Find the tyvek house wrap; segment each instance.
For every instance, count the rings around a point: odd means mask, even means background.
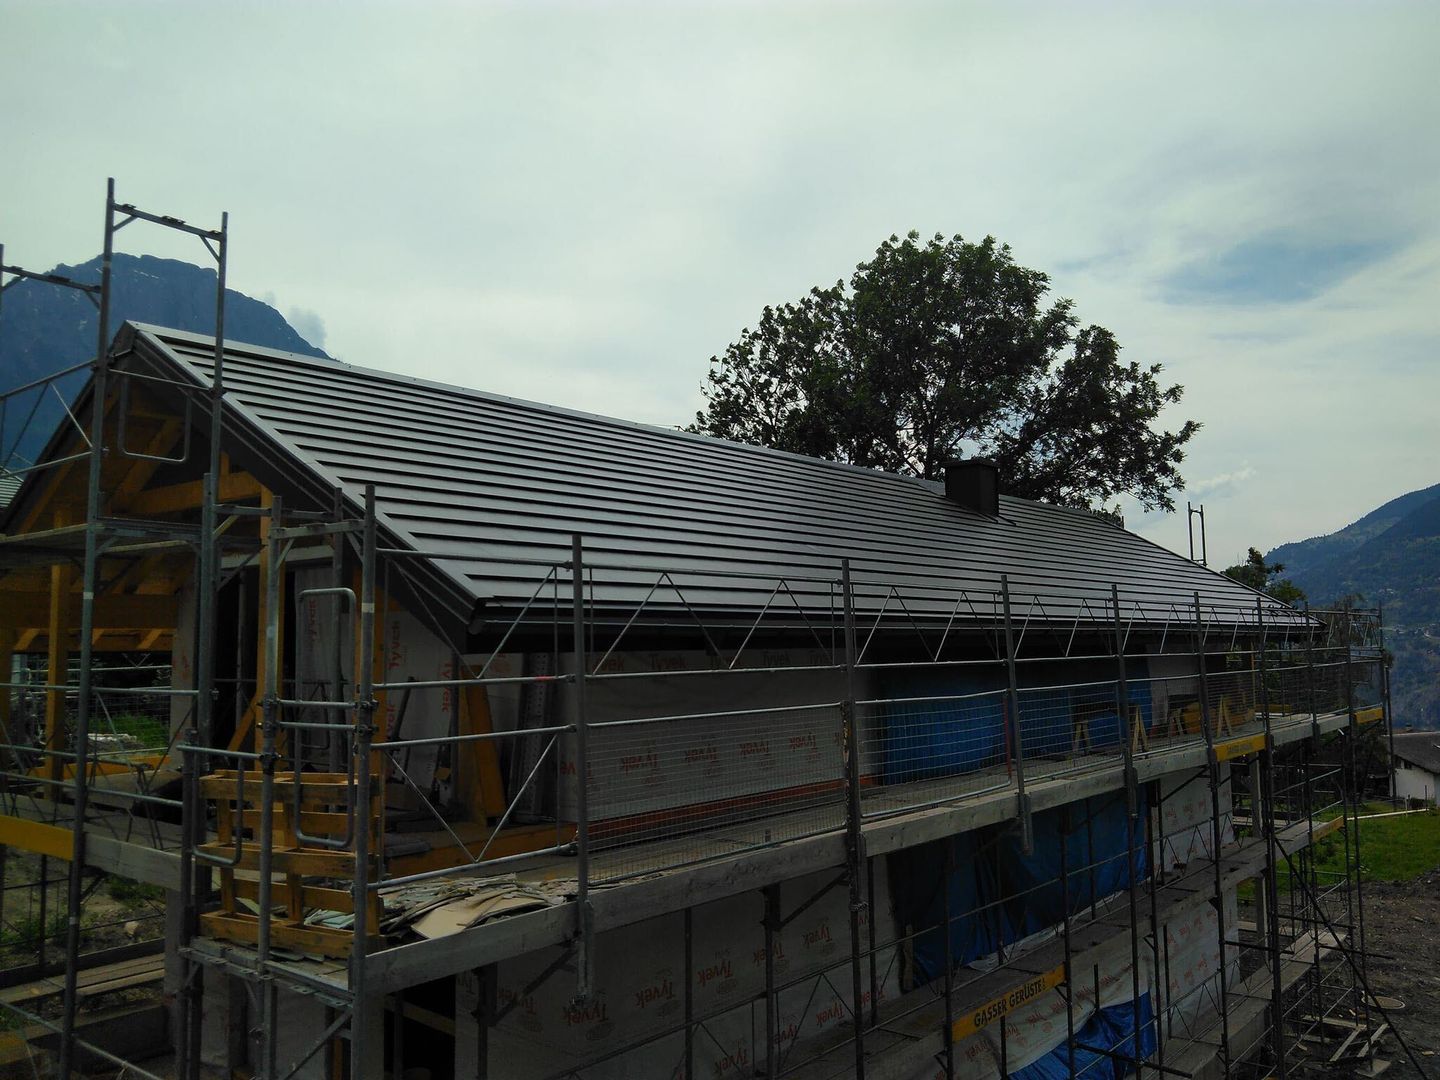
[[[597,935],[595,965],[597,983],[592,1001],[576,1005],[574,966],[566,965],[527,993],[527,989],[562,953],[551,948],[500,964],[496,1000],[507,1012],[490,1034],[491,1074],[528,1080],[554,1075],[617,1051],[638,1040],[653,1040],[583,1070],[587,1080],[683,1076],[684,1035],[678,1031],[657,1039],[660,1034],[682,1024],[687,983],[695,1017],[704,1018],[694,1034],[697,1079],[752,1075],[767,1053],[764,998],[766,964],[763,896],[750,892],[693,908],[692,964],[686,967],[683,914],[675,913]],[[820,897],[776,934],[774,965],[779,1007],[776,1041],[778,1054],[849,1023],[848,888],[828,872],[786,882],[780,888],[781,915],[789,915],[820,891]],[[878,954],[876,974],[882,1005],[899,990],[895,949],[888,946]],[[893,914],[881,874],[873,901],[882,942],[892,934]]]

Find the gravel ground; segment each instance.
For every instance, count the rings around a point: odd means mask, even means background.
[[[1396,1026],[1423,1065],[1424,1073],[1418,1073],[1394,1038],[1385,1039],[1380,1055],[1395,1062],[1384,1074],[1387,1080],[1421,1080],[1421,1076],[1440,1080],[1440,866],[1415,880],[1399,884],[1371,883],[1364,887],[1365,918],[1369,981],[1375,994],[1400,999],[1405,1007],[1391,1014]]]

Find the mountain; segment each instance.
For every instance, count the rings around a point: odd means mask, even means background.
[[[0,394],[50,373],[94,357],[98,313],[89,299],[78,291],[35,281],[19,281],[6,290],[0,309]],[[176,260],[118,253],[112,256],[111,337],[126,319],[208,334],[214,333],[216,271]],[[7,399],[0,415],[0,463],[20,467],[34,459],[65,412],[56,395],[43,387]],[[280,313],[266,303],[227,288],[225,337],[232,340],[315,356],[327,355],[296,332]],[[99,256],[80,265],[58,265],[51,272],[85,283],[99,283],[102,262]],[[55,384],[67,401],[85,381],[86,372],[80,371]]]
[[[1353,594],[1384,606],[1387,644],[1394,656],[1391,678],[1395,725],[1440,730],[1440,484],[1395,498],[1336,533],[1278,547],[1266,555],[1266,562],[1282,562],[1287,576],[1306,593],[1316,607]]]
[[[1390,501],[1337,532],[1327,535],[1281,545],[1270,552],[1267,561],[1278,561],[1285,565],[1288,575],[1308,574],[1319,569],[1332,560],[1339,559],[1390,529],[1413,511],[1440,498],[1440,484],[1408,493]]]

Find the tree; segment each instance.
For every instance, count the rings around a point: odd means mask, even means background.
[[[1224,572],[1230,578],[1257,591],[1262,592],[1292,607],[1306,600],[1306,594],[1289,579],[1280,577],[1285,568],[1281,563],[1267,564],[1261,552],[1250,546],[1245,562],[1227,568]]]
[[[947,461],[962,456],[984,456],[997,463],[1005,493],[1071,506],[1089,507],[1123,493],[1137,498],[1146,509],[1173,509],[1172,492],[1184,486],[1178,467],[1199,424],[1188,419],[1174,432],[1151,426],[1165,406],[1179,402],[1183,387],[1159,384],[1160,367],[1121,362],[1116,338],[1101,326],[1080,327],[1068,299],[1045,303],[1049,277],[1016,264],[1009,248],[988,237],[978,244],[938,235],[923,243],[914,231],[903,239],[892,236],[849,279],[780,306],[764,308],[757,324],[712,361],[704,390],[706,403],[689,430],[855,464],[938,479]]]

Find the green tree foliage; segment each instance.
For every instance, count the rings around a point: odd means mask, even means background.
[[[1281,577],[1285,568],[1281,563],[1267,564],[1263,555],[1257,548],[1250,547],[1245,561],[1227,568],[1224,572],[1230,578],[1257,591],[1262,592],[1286,604],[1293,606],[1306,600],[1306,594],[1289,579]]]
[[[704,391],[707,403],[689,430],[824,458],[936,479],[949,459],[969,454],[994,460],[1007,494],[1086,508],[1124,493],[1148,508],[1174,509],[1171,493],[1184,485],[1178,467],[1199,423],[1187,420],[1174,432],[1152,426],[1163,408],[1180,400],[1183,387],[1159,384],[1160,367],[1121,362],[1116,338],[1102,326],[1081,326],[1066,298],[1047,303],[1048,275],[1015,264],[1010,249],[989,237],[978,243],[937,235],[923,243],[914,231],[903,239],[893,236],[845,282],[763,311],[757,324],[712,361]]]

